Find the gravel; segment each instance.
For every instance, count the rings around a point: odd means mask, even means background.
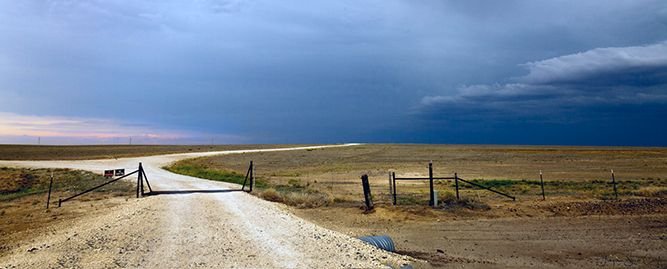
[[[105,214],[87,217],[37,231],[40,235],[21,244],[0,258],[0,268],[249,268],[339,268],[343,267],[368,268],[396,267],[413,262],[411,258],[383,251],[341,233],[326,229],[288,213],[283,205],[262,200],[243,192],[228,191],[212,193],[187,193],[167,194],[133,199]],[[100,172],[105,169],[124,168],[133,171],[141,161],[154,190],[167,191],[182,190],[228,190],[239,189],[238,185],[195,178],[171,173],[160,168],[170,163],[181,159],[221,154],[234,154],[261,150],[239,150],[218,152],[178,154],[109,160],[73,161],[0,161],[0,166],[50,167],[80,169]],[[286,149],[269,149],[260,151],[293,150],[320,147],[301,147]],[[335,146],[353,146],[353,144]]]

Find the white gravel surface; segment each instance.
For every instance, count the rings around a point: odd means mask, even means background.
[[[41,235],[0,256],[0,268],[338,268],[342,267],[371,268],[394,266],[409,263],[411,258],[382,251],[346,235],[326,229],[292,215],[283,209],[284,205],[264,201],[246,193],[237,191],[226,191],[211,193],[186,193],[168,194],[132,199],[106,214],[84,218],[67,224],[38,231]],[[182,159],[220,154],[234,154],[248,152],[290,150],[356,145],[347,144],[342,145],[277,149],[247,150],[178,154],[131,158],[82,161],[0,161],[0,166],[83,169],[100,173],[104,169],[125,168],[129,171],[136,170],[138,163],[142,162],[153,189],[163,191],[204,190],[238,190],[240,185],[206,180],[175,174],[160,168],[168,164]]]

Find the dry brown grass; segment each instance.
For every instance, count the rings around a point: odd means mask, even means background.
[[[269,189],[259,190],[258,196],[266,200],[274,202],[278,202],[282,203],[299,208],[314,208],[333,204],[333,197],[326,193],[318,192],[283,191],[278,191],[273,188],[267,188]]]
[[[612,193],[611,185],[607,184],[610,179],[609,170],[614,168],[622,197],[644,196],[663,197],[667,184],[667,148],[595,147],[484,146],[440,145],[362,145],[353,147],[294,151],[253,153],[196,159],[197,164],[206,167],[241,172],[245,171],[250,160],[254,160],[258,179],[280,192],[284,189],[299,188],[299,192],[312,192],[323,193],[333,198],[338,205],[359,205],[362,200],[360,178],[361,174],[369,174],[375,203],[389,203],[388,172],[395,171],[398,176],[428,176],[427,164],[431,159],[434,164],[435,176],[452,176],[455,171],[466,180],[481,179],[478,183],[489,185],[518,196],[520,200],[540,200],[539,171],[543,170],[546,183],[546,191],[549,198],[565,197],[576,199],[601,199],[610,197]],[[398,182],[399,204],[426,204],[428,199],[428,183],[424,182]],[[461,184],[461,196],[483,202],[505,201],[505,198]],[[435,188],[441,193],[453,193],[453,181],[438,181]]]
[[[144,156],[165,154],[195,152],[231,150],[263,148],[289,147],[291,145],[276,145],[258,144],[256,145],[94,145],[72,146],[54,146],[22,145],[0,145],[0,160],[76,160],[99,159]]]
[[[110,208],[124,201],[133,195],[134,184],[126,181],[119,181],[96,190],[66,203],[60,208],[56,208],[60,197],[64,198],[109,180],[101,176],[90,172],[65,169],[0,168],[0,253],[11,248],[9,243],[18,240],[23,240],[27,238],[16,238],[17,233],[51,225],[57,222],[78,218],[85,215],[96,214],[99,209]],[[51,199],[50,209],[46,209],[47,194],[50,177],[53,172],[54,178],[54,184]]]

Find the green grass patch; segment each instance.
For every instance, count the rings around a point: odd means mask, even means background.
[[[163,168],[174,173],[191,176],[199,178],[232,183],[239,184],[243,184],[245,179],[245,175],[232,171],[210,168],[198,163],[193,162],[190,160],[183,160]],[[255,187],[263,188],[267,186],[265,182],[262,180],[255,178]]]

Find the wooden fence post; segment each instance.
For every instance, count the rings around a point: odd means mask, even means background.
[[[367,212],[373,209],[372,197],[371,196],[371,191],[369,183],[368,175],[364,174],[361,178],[365,201],[366,210]]]
[[[618,197],[617,184],[615,180],[615,177],[613,169],[611,169],[611,174],[613,189],[615,195],[615,199],[618,200]]]
[[[390,199],[393,193],[392,179],[392,175],[391,172],[388,172],[389,186],[389,191]]]

